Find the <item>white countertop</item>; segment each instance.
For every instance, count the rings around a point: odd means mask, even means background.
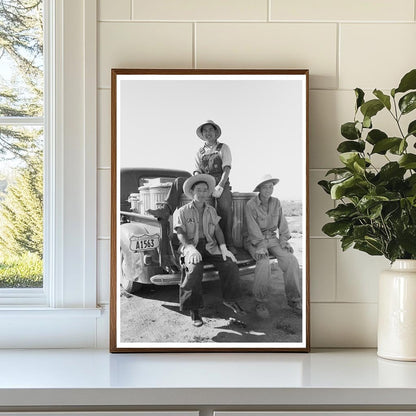
[[[122,404],[128,406],[177,405],[284,405],[288,406],[317,404],[322,405],[416,405],[416,363],[397,362],[378,358],[375,350],[315,350],[310,353],[164,353],[111,354],[104,350],[64,350],[0,350],[0,407],[31,406],[85,406],[89,405],[114,406]]]

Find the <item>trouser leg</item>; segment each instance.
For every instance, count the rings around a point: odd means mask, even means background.
[[[221,255],[209,255],[204,255],[204,261],[206,261],[213,264],[217,271],[218,269],[223,299],[226,301],[235,301],[241,297],[241,291],[239,274],[239,270],[237,264],[233,262],[229,257],[224,261]]]
[[[299,265],[297,260],[295,256],[286,249],[281,248],[280,244],[270,247],[269,246],[269,251],[277,257],[278,263],[279,268],[283,271],[284,282],[285,286],[285,291],[287,299],[289,305],[293,304],[297,302],[301,299],[298,277],[299,277]]]
[[[192,310],[196,310],[203,307],[202,286],[203,267],[203,263],[201,262],[197,264],[185,263],[184,266],[184,273],[182,277],[184,279],[186,279],[186,288],[179,287],[179,295],[180,311]]]
[[[169,207],[171,214],[172,214],[179,205],[180,203],[180,198],[183,193],[183,185],[187,178],[183,177],[179,177],[174,180],[167,196],[165,202]]]
[[[231,190],[229,184],[227,183],[224,188],[224,190],[220,198],[217,199],[217,210],[218,214],[221,218],[220,223],[219,223],[224,235],[227,246],[233,246],[232,230],[233,224],[232,198]]]
[[[259,301],[265,301],[270,291],[271,283],[271,270],[269,256],[263,258],[256,261],[256,265],[254,273],[253,292],[254,297]],[[253,258],[255,258],[256,250],[254,246],[247,242],[245,245],[246,250],[250,253]]]

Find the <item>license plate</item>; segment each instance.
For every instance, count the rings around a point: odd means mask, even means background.
[[[155,234],[156,235],[145,235],[137,237],[138,236],[134,236],[130,238],[130,249],[133,251],[147,251],[155,249],[159,247],[159,235]]]

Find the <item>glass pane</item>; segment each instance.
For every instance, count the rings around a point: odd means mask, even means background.
[[[43,128],[30,126],[26,127],[0,126],[0,288],[37,288],[43,286],[43,143]]]
[[[43,115],[43,88],[44,80],[43,35],[43,2],[38,0],[1,0],[0,7],[0,29],[1,33],[0,54],[0,116],[22,117]]]

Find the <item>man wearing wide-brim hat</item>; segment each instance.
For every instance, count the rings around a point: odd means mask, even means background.
[[[221,218],[220,225],[224,233],[226,242],[228,247],[233,254],[238,253],[233,244],[232,233],[232,197],[229,176],[232,158],[230,148],[224,143],[217,142],[222,132],[220,126],[210,119],[200,125],[196,130],[197,137],[205,141],[204,146],[199,149],[196,156],[194,175],[204,173],[214,176],[215,184],[212,195],[217,201],[216,205],[218,213]],[[147,212],[160,220],[162,231],[162,235],[167,237],[169,228],[168,223],[169,216],[173,214],[180,204],[180,198],[183,192],[183,185],[186,179],[185,177],[178,177],[173,182],[165,201],[156,209],[148,209]],[[172,262],[172,257],[168,251],[168,245],[161,243],[160,259],[162,267],[167,270],[171,270]]]
[[[230,148],[226,143],[220,142],[218,140],[222,133],[220,126],[212,120],[208,120],[197,128],[196,133],[199,138],[205,142],[203,146],[198,151],[196,156],[194,174],[203,173],[209,174],[215,178],[216,185],[212,196],[217,200],[217,211],[221,218],[220,225],[224,233],[226,242],[232,252],[237,253],[233,243],[232,234],[232,223],[233,219],[232,208],[232,199],[231,188],[229,178],[232,162],[232,158]]]
[[[253,289],[254,295],[258,303],[259,312],[264,313],[264,306],[260,302],[265,302],[270,291],[271,275],[271,267],[269,259],[269,253],[277,257],[279,267],[283,272],[286,297],[289,306],[298,310],[302,310],[301,294],[299,283],[299,264],[288,241],[291,237],[287,221],[283,213],[282,206],[278,198],[272,197],[274,187],[280,180],[268,174],[263,176],[257,183],[253,192],[259,193],[249,200],[246,205],[244,215],[244,246],[256,261],[256,265]]]
[[[180,251],[183,270],[179,293],[180,309],[186,311],[190,311],[192,321],[194,326],[201,326],[203,322],[198,312],[203,306],[202,288],[203,266],[206,262],[213,264],[218,270],[220,279],[224,305],[238,313],[244,312],[236,301],[241,295],[239,272],[234,255],[227,248],[223,233],[219,225],[220,218],[214,208],[205,202],[215,189],[215,178],[206,174],[200,174],[188,178],[183,185],[183,191],[193,201],[180,208],[174,218],[174,227],[181,245]]]

